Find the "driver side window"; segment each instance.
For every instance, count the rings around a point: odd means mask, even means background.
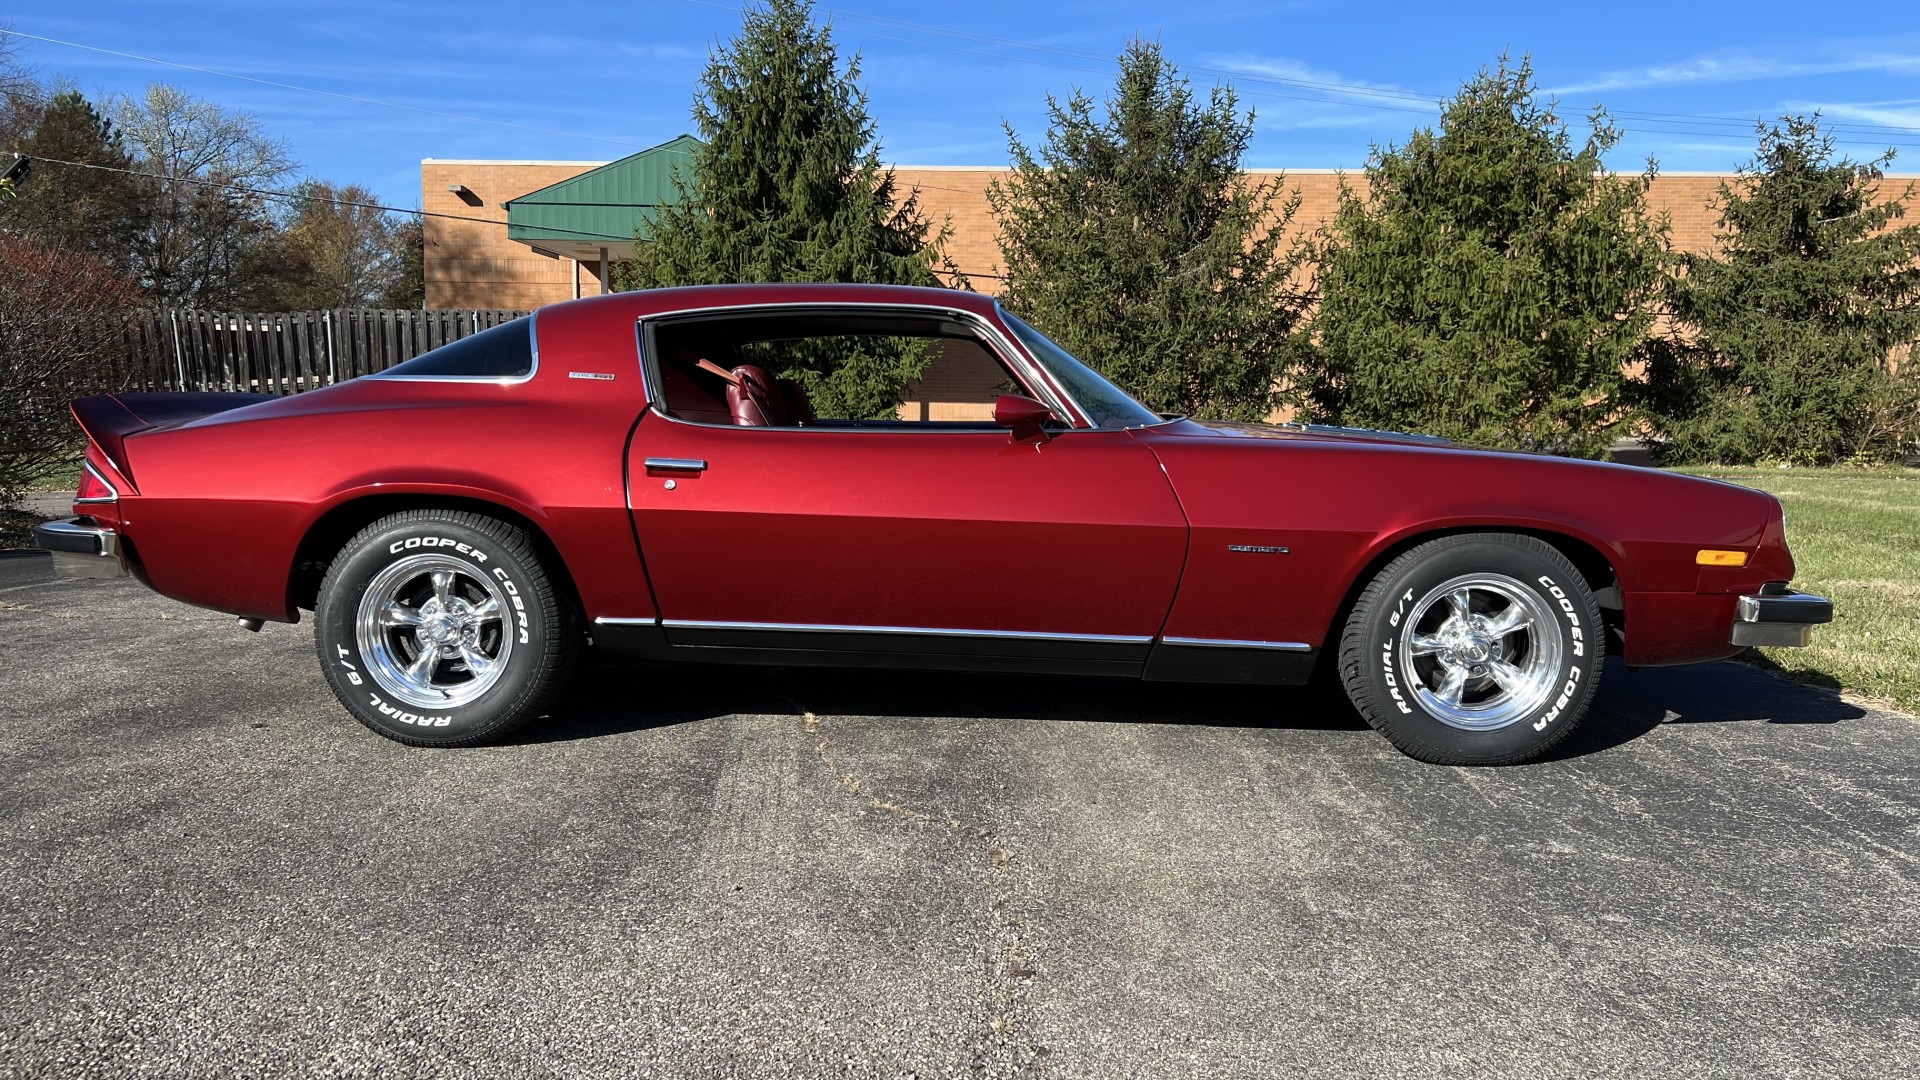
[[[672,417],[699,423],[750,426],[934,428],[993,428],[993,404],[1001,393],[1029,393],[1023,382],[970,325],[941,313],[883,313],[820,309],[667,319],[651,326],[648,344],[658,408]]]

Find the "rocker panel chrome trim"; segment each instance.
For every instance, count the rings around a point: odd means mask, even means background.
[[[1183,647],[1251,649],[1301,653],[1313,651],[1313,646],[1305,643],[1246,640],[1175,637],[1170,636],[1159,639],[1163,645]]]
[[[1071,642],[1110,644],[1145,645],[1153,643],[1154,637],[1142,635],[1100,635],[1039,632],[884,626],[707,621],[666,619],[659,624],[668,629],[894,635]],[[595,620],[612,623],[618,620]]]

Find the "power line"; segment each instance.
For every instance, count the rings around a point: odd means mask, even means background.
[[[1210,67],[1180,63],[1180,69],[1192,72],[1356,96],[1399,98],[1433,104],[1442,96],[1398,88],[1290,78],[1233,68]],[[1087,51],[996,37],[878,17],[841,9],[827,9],[831,15],[919,33],[936,34],[1007,47],[1046,52],[1109,64],[1113,62],[1112,56]]]
[[[646,148],[634,142],[497,120],[270,80],[62,39],[0,28],[0,34],[272,87],[462,121],[631,148]],[[1096,53],[879,17],[842,9],[827,9],[829,15],[896,29],[1084,59],[1111,65],[1113,60]],[[1262,82],[1360,97],[1383,97],[1434,102],[1440,97],[1415,91],[1336,82],[1290,79],[1231,68],[1181,65],[1185,70],[1234,79]],[[1745,127],[1754,121],[1727,117],[1650,111],[1623,111],[1610,114],[1621,120],[1664,125],[1655,131],[1728,138],[1712,132],[1678,128],[1680,122]],[[888,41],[1089,74],[1110,75],[1110,67],[1092,68],[944,45],[848,27],[848,32]],[[1251,96],[1429,115],[1435,110],[1337,98],[1281,94],[1238,87],[1240,93]],[[1880,125],[1833,124],[1826,129],[1837,134],[1920,134],[1920,128]],[[737,12],[744,9],[712,0],[685,0],[696,5]],[[1842,145],[1881,146],[1884,140],[1839,140]],[[922,184],[923,188],[969,194],[973,192]],[[1887,141],[1895,145],[1912,147],[1920,143]]]
[[[1362,84],[1287,78],[1227,67],[1214,67],[1175,62],[1183,71],[1360,97],[1395,98],[1436,103],[1447,95]],[[914,33],[943,36],[1012,48],[1054,54],[1112,65],[1113,58],[1093,52],[974,33],[834,8],[825,10],[832,17],[849,19]],[[931,42],[890,37],[848,27],[850,33],[921,46],[1094,74],[1110,74],[1110,68],[1094,69],[996,53],[948,47]],[[1617,118],[1653,123],[1677,120],[1751,127],[1755,120],[1642,110],[1610,113]],[[1428,114],[1433,111],[1332,98],[1291,96],[1236,88],[1249,95]],[[1867,135],[1882,133],[1920,136],[1920,128],[1890,125],[1834,124],[1825,127],[1835,133]],[[741,12],[737,6],[713,0],[684,0],[694,5]],[[1879,145],[1858,140],[1838,140],[1848,145]]]
[[[30,155],[27,160],[133,176],[148,179],[234,191],[260,196],[294,201],[323,202],[333,205],[500,226],[511,225],[508,221],[389,206],[376,203],[260,188],[235,183],[154,173],[133,169]],[[635,237],[578,230],[536,226],[544,231],[562,233],[585,238],[617,240],[630,243]],[[623,204],[639,208],[657,208],[658,204]]]
[[[144,62],[167,67],[349,101],[398,109],[428,115],[536,133],[579,139],[632,148],[645,149],[642,144],[579,133],[519,124],[308,87],[192,65],[76,42],[0,28],[0,34]]]
[[[1093,68],[1066,64],[1034,58],[990,52],[908,38],[902,38],[853,27],[842,27],[846,32],[860,36],[993,59],[1103,76],[1111,74],[1111,67]],[[1054,52],[1111,64],[1111,58],[1083,52],[1036,45],[880,19],[838,9],[826,9],[829,15],[868,21],[921,33],[944,33],[952,36],[1012,47]],[[1434,108],[1416,108],[1367,102],[1284,94],[1236,87],[1237,92],[1249,96],[1343,105],[1425,115],[1432,113]],[[1182,69],[1286,85],[1313,88],[1316,84],[1250,74],[1182,65]],[[738,12],[745,9],[712,0],[684,0],[693,5]],[[1329,92],[1376,96],[1371,87],[1358,90],[1329,89]],[[1420,98],[1412,92],[1396,91],[1406,96]]]

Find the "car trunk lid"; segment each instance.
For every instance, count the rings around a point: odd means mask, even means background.
[[[207,416],[273,400],[273,395],[247,393],[168,392],[164,393],[115,393],[76,399],[71,405],[72,412],[81,429],[106,458],[109,465],[125,479],[137,484],[125,451],[125,439],[136,433],[175,426]]]

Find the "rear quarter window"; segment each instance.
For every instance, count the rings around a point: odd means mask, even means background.
[[[474,378],[522,378],[531,374],[534,366],[533,318],[528,315],[446,344],[380,373],[387,377]]]

